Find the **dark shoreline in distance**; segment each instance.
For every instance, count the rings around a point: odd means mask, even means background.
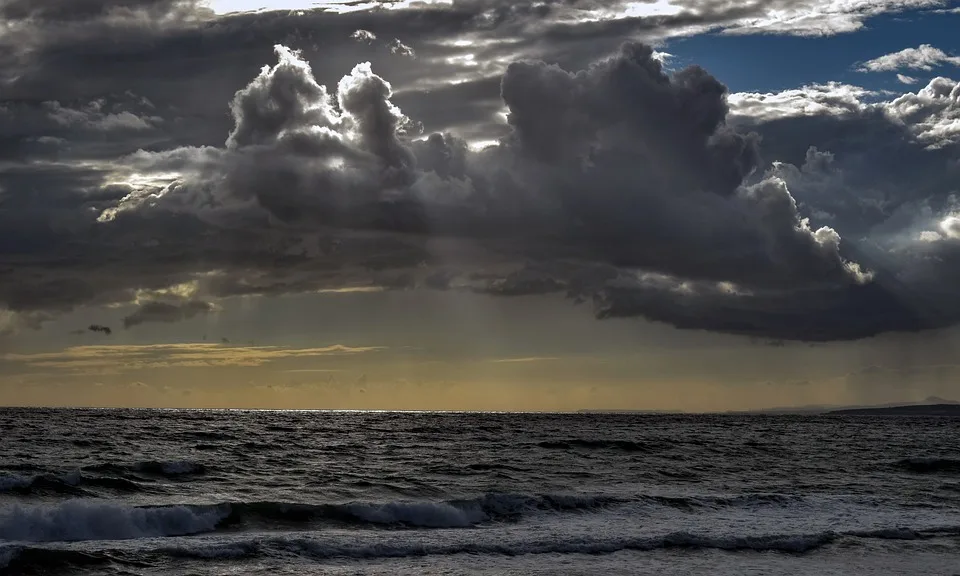
[[[0,412],[13,411],[91,411],[194,412],[305,412],[328,413],[393,413],[416,414],[528,414],[559,415],[563,414],[598,415],[677,416],[818,416],[831,415],[876,416],[933,416],[960,417],[960,403],[943,403],[939,404],[914,404],[858,407],[828,406],[811,406],[776,408],[757,410],[717,412],[698,412],[616,409],[583,409],[572,411],[498,411],[466,410],[354,409],[230,408],[114,407],[76,406],[32,406],[0,405]]]
[[[951,416],[960,417],[960,404],[934,404],[932,405],[912,405],[866,408],[842,409],[828,412],[829,414],[842,415],[889,416]]]
[[[615,409],[606,410],[584,409],[577,411],[582,414],[625,414],[648,415],[715,415],[738,416],[813,416],[836,415],[867,416],[937,416],[960,417],[960,402],[930,396],[925,402],[866,406],[844,406],[814,405],[791,407],[782,407],[754,410],[705,413],[670,411]]]

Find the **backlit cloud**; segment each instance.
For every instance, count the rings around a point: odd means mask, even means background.
[[[353,347],[338,345],[315,348],[292,348],[273,346],[233,346],[209,343],[184,343],[178,344],[95,346],[80,346],[70,347],[60,352],[24,354],[8,354],[0,356],[0,360],[34,368],[64,370],[70,372],[97,373],[181,367],[199,368],[214,367],[253,367],[284,360],[352,355],[382,351],[383,347]]]
[[[960,113],[957,81],[941,76],[896,95],[839,82],[821,82],[786,90],[730,93],[722,82],[697,64],[668,70],[653,43],[710,29],[732,34],[827,35],[857,30],[870,15],[947,5],[934,0],[733,3],[680,0],[648,4],[540,2],[393,3],[389,7],[218,15],[203,4],[187,0],[74,2],[17,0],[0,4],[9,25],[0,37],[0,244],[0,302],[8,332],[81,307],[133,305],[121,322],[129,329],[217,313],[223,300],[241,296],[418,289],[461,290],[504,297],[564,294],[573,302],[590,302],[598,318],[642,317],[686,328],[780,339],[833,340],[949,325],[960,317],[948,283],[957,276],[955,238],[940,225],[955,213]],[[863,63],[865,70],[925,70],[954,57],[924,45]]]

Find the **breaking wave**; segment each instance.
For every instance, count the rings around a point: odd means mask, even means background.
[[[679,508],[783,506],[798,502],[799,498],[775,494],[765,495],[678,497],[643,496],[638,499],[625,499],[601,496],[552,494],[536,495],[489,493],[475,498],[441,501],[356,502],[338,503],[232,502],[202,505],[123,506],[100,500],[71,500],[55,505],[15,505],[0,509],[0,539],[32,542],[120,539],[188,535],[225,529],[309,525],[332,523],[359,527],[426,528],[468,528],[491,522],[517,522],[531,515],[547,512],[558,513],[588,513],[628,504]]]
[[[297,524],[331,522],[354,525],[365,525],[428,528],[465,528],[489,522],[517,522],[528,516],[544,512],[565,513],[588,513],[630,504],[679,508],[787,506],[802,501],[799,497],[774,494],[761,494],[724,497],[720,496],[676,497],[644,496],[637,498],[619,498],[607,496],[558,494],[535,495],[500,493],[488,493],[475,498],[440,501],[355,502],[338,504],[316,504],[269,502],[253,502],[222,504],[230,509],[222,525]]]
[[[358,502],[339,504],[305,504],[270,502],[260,502],[229,504],[231,512],[225,520],[226,524],[273,522],[280,523],[299,523],[331,521],[349,524],[430,528],[465,528],[492,521],[516,521],[528,514],[545,511],[587,511],[627,502],[609,497],[568,495],[533,495],[490,493],[476,498],[444,501],[402,501],[382,503]]]
[[[0,508],[0,540],[35,542],[96,540],[115,540],[139,538],[186,535],[212,531],[229,514],[229,510],[219,506],[193,506],[139,507],[123,506],[102,501],[70,500],[56,505],[13,505]]]
[[[450,542],[412,541],[388,541],[366,542],[350,539],[345,540],[310,538],[251,538],[231,542],[187,544],[159,547],[145,552],[151,557],[162,556],[202,560],[222,560],[295,555],[318,560],[343,558],[362,559],[398,558],[474,554],[513,556],[540,554],[581,554],[598,555],[629,551],[650,551],[670,549],[709,550],[722,550],[730,552],[771,552],[791,554],[805,554],[845,539],[911,540],[941,536],[950,537],[960,535],[960,526],[920,531],[904,528],[896,528],[857,532],[822,532],[806,534],[789,534],[713,536],[686,532],[677,532],[659,536],[632,538],[604,537],[582,540],[479,541],[468,539]],[[120,564],[135,564],[137,560],[120,551],[85,552],[19,545],[0,549],[0,569],[24,572],[107,563]]]
[[[127,539],[195,534],[246,525],[301,524],[331,522],[359,525],[431,528],[467,528],[484,522],[517,520],[525,514],[539,510],[567,511],[597,508],[613,502],[609,499],[559,495],[533,496],[502,494],[488,494],[479,498],[436,502],[418,501],[378,503],[310,504],[271,502],[227,503],[205,505],[123,506],[103,501],[71,500],[55,505],[14,505],[0,509],[0,539],[33,542]]]

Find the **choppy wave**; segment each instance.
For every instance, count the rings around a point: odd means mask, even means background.
[[[575,554],[598,555],[629,551],[650,551],[672,549],[705,550],[722,550],[732,552],[774,552],[792,554],[806,554],[843,540],[857,539],[908,540],[960,536],[960,527],[946,527],[928,530],[916,530],[902,527],[865,531],[839,532],[829,531],[805,534],[732,535],[721,536],[682,532],[646,537],[600,537],[592,539],[560,540],[495,541],[466,539],[450,542],[434,542],[421,540],[366,542],[352,539],[320,538],[261,537],[238,540],[230,542],[183,544],[153,548],[139,553],[150,557],[162,556],[204,560],[229,560],[263,557],[288,557],[292,555],[318,560],[346,558],[359,559],[405,558],[467,554],[514,556],[545,554]],[[104,563],[133,564],[138,561],[126,552],[107,550],[91,552],[19,545],[0,549],[0,569],[24,572]]]
[[[941,473],[945,472],[954,473],[960,473],[960,459],[943,458],[935,457],[916,457],[899,460],[897,466],[911,472],[918,473]]]
[[[529,471],[527,469],[520,467],[497,462],[477,462],[465,466],[466,469],[478,472],[502,471],[523,472]]]
[[[606,449],[609,450],[618,450],[626,452],[646,452],[653,451],[655,447],[644,443],[625,440],[601,440],[577,438],[572,439],[551,441],[542,441],[536,444],[541,448],[562,450],[577,449],[600,450]]]
[[[643,496],[641,501],[682,509],[739,507],[746,508],[753,508],[771,506],[786,506],[798,504],[804,501],[803,497],[796,495],[757,493],[759,494],[745,494],[726,496],[716,495],[664,496]]]
[[[81,495],[85,493],[78,485],[79,477],[75,478],[70,475],[60,477],[51,475],[20,476],[7,474],[0,477],[0,492],[23,494],[29,494],[37,492],[49,492],[65,494]]]
[[[2,573],[17,574],[35,574],[64,573],[68,570],[106,564],[117,560],[112,554],[101,552],[88,552],[50,548],[40,548],[16,546],[0,547],[0,569]]]
[[[786,506],[801,502],[801,498],[787,495],[765,494],[730,496],[700,496],[678,497],[644,496],[633,498],[619,498],[595,495],[557,494],[534,495],[503,493],[488,493],[475,498],[440,501],[401,501],[381,503],[357,502],[334,504],[316,504],[269,502],[233,503],[216,505],[229,507],[230,513],[224,520],[223,525],[261,524],[265,523],[288,524],[314,523],[328,521],[354,525],[401,526],[424,528],[465,528],[489,522],[517,522],[529,516],[545,512],[562,513],[578,513],[598,512],[613,507],[632,504],[669,507],[682,509],[732,507]]]
[[[134,467],[135,471],[165,476],[178,476],[202,474],[206,473],[207,469],[203,464],[184,460],[179,460],[175,461],[150,461],[138,462]]]
[[[208,468],[201,463],[185,460],[156,461],[150,460],[130,464],[102,463],[83,467],[82,470],[86,471],[108,473],[120,475],[138,475],[168,477],[172,478],[205,474]]]
[[[147,491],[144,486],[126,478],[106,476],[95,476],[87,474],[79,470],[75,470],[69,473],[60,475],[48,474],[39,474],[30,476],[8,475],[0,476],[0,493],[4,492],[22,495],[49,494],[79,496],[86,496],[91,495],[90,491],[83,488],[100,488],[118,492],[133,493]]]
[[[536,496],[517,494],[489,493],[476,498],[444,501],[402,501],[381,503],[367,502],[355,502],[339,504],[309,504],[266,502],[240,503],[229,504],[231,512],[224,523],[268,522],[289,523],[317,522],[326,520],[351,524],[392,525],[426,528],[464,528],[492,521],[516,521],[529,514],[546,511],[562,512],[594,510],[626,501],[599,496],[563,495],[557,494]]]
[[[236,437],[227,433],[212,431],[189,431],[181,434],[181,438],[189,440],[216,441],[224,441],[235,440]]]
[[[429,528],[468,528],[492,522],[518,522],[530,516],[543,513],[589,513],[629,504],[678,508],[784,506],[799,502],[799,498],[773,494],[677,497],[645,496],[633,499],[625,499],[602,496],[554,494],[538,495],[488,493],[475,498],[441,501],[358,502],[338,503],[230,502],[203,505],[123,506],[99,500],[73,500],[54,505],[11,506],[0,510],[0,539],[42,542],[174,536],[248,527],[313,525],[331,523],[362,527]]]
[[[143,461],[130,464],[102,463],[82,467],[66,473],[52,472],[41,472],[33,474],[22,474],[0,473],[0,493],[11,493],[25,496],[35,495],[97,496],[95,489],[102,489],[114,492],[135,493],[158,490],[145,484],[160,478],[182,479],[205,474],[208,469],[202,464],[190,461],[178,460],[176,461]]]
[[[434,528],[465,528],[493,520],[508,521],[538,510],[562,511],[594,508],[605,505],[605,499],[562,495],[532,496],[501,494],[488,494],[475,499],[433,502],[427,501],[405,501],[383,503],[357,502],[338,504],[310,504],[271,502],[225,503],[205,505],[144,506],[123,506],[103,501],[79,499],[52,505],[14,505],[0,509],[0,539],[31,542],[126,539],[194,534],[247,524],[302,524],[328,521],[358,525]]]
[[[799,554],[810,552],[846,538],[897,540],[910,540],[940,536],[952,536],[960,534],[960,526],[928,531],[917,531],[906,528],[897,528],[857,532],[834,532],[830,531],[808,534],[790,534],[727,536],[714,536],[683,532],[640,538],[602,538],[570,541],[560,540],[547,541],[535,540],[520,542],[461,541],[453,543],[409,542],[367,544],[363,543],[313,539],[283,539],[237,542],[225,545],[167,548],[165,553],[193,558],[227,558],[292,553],[317,559],[348,558],[366,559],[466,554],[493,554],[511,556],[534,554],[608,554],[623,551],[649,551],[665,549],[711,549],[734,551],[777,552]]]

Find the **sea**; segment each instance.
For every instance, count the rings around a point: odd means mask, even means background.
[[[960,575],[960,419],[914,417],[466,413],[0,408],[0,574],[43,575],[536,575],[654,574],[659,575]]]

